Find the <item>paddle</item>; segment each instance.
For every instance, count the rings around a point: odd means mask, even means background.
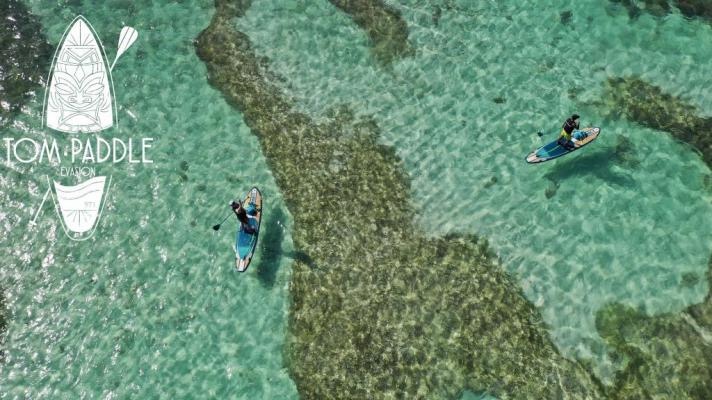
[[[29,225],[32,226],[36,225],[36,220],[41,210],[43,205],[51,191],[51,187],[48,187],[48,188],[44,195],[39,207],[38,208],[33,219],[30,221]]]
[[[128,26],[124,26],[121,31],[120,34],[118,46],[117,53],[113,62],[110,68],[113,71],[114,66],[119,58],[136,40],[138,35],[137,31],[133,28]]]
[[[227,215],[221,222],[217,224],[212,227],[213,230],[217,231],[219,230],[221,225],[231,216],[229,215]]]

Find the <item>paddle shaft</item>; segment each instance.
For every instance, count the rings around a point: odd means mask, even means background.
[[[41,210],[43,205],[51,191],[51,187],[48,187],[47,191],[46,191],[34,217],[30,223],[30,225],[34,225],[36,222],[36,220]]]
[[[230,214],[229,214],[218,224],[213,226],[213,229],[217,231],[218,230],[219,230],[221,225],[230,217]]]

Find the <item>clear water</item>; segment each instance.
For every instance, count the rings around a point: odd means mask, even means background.
[[[495,398],[489,395],[485,394],[479,394],[466,390],[461,394],[460,400],[494,400]]]
[[[567,356],[594,359],[598,373],[608,377],[614,368],[593,325],[595,311],[613,300],[642,307],[650,314],[679,310],[700,300],[708,291],[704,275],[711,250],[712,195],[703,189],[703,178],[711,173],[694,152],[665,135],[610,117],[605,105],[595,105],[606,77],[636,74],[712,114],[712,97],[704,90],[712,85],[712,27],[674,15],[659,20],[645,14],[631,22],[623,10],[605,1],[446,1],[401,1],[393,5],[403,12],[416,53],[385,70],[372,61],[365,33],[326,1],[302,2],[255,0],[247,15],[236,22],[284,82],[278,83],[306,111],[320,120],[327,109],[345,103],[359,113],[373,115],[384,133],[383,141],[396,147],[412,180],[412,202],[424,211],[415,216],[423,230],[434,236],[454,231],[479,233],[487,237],[551,328],[552,339]],[[289,276],[290,217],[255,139],[240,117],[207,82],[205,68],[196,56],[192,42],[213,14],[212,1],[176,2],[81,1],[74,5],[28,0],[31,11],[40,16],[53,47],[76,14],[83,14],[95,27],[112,59],[122,24],[138,29],[141,39],[118,63],[113,75],[121,125],[118,135],[154,137],[153,165],[104,167],[99,173],[111,173],[116,184],[94,242],[77,244],[65,239],[53,211],[46,205],[34,229],[26,228],[46,188],[43,177],[54,172],[48,167],[3,166],[0,182],[0,275],[11,317],[8,328],[6,363],[0,365],[0,381],[10,397],[55,398],[297,398],[296,389],[283,363]],[[230,221],[216,234],[209,228],[225,216],[227,201],[259,184],[267,203],[261,248],[247,274],[238,274],[232,269],[234,222]],[[542,144],[537,131],[553,136],[562,119],[573,111],[583,115],[583,123],[603,126],[602,137],[585,151],[537,167],[523,163],[527,152]],[[18,126],[2,135],[41,137],[39,103],[32,103]],[[630,139],[639,164],[614,162],[610,156],[622,135]],[[560,12],[573,10],[572,25],[560,24]],[[685,273],[701,277],[695,285],[682,285]],[[443,10],[437,25],[432,17],[435,5]]]
[[[72,18],[81,13],[93,24],[112,61],[122,25],[131,25],[139,31],[139,41],[118,61],[113,73],[120,128],[103,136],[125,138],[154,137],[153,165],[97,166],[97,174],[112,174],[114,186],[93,241],[72,243],[64,236],[52,206],[46,203],[34,229],[27,228],[46,188],[45,174],[56,175],[50,166],[3,166],[2,192],[2,281],[11,315],[8,328],[6,362],[0,365],[2,392],[12,398],[297,398],[296,389],[283,365],[282,350],[285,335],[289,262],[283,255],[291,245],[288,213],[255,139],[238,115],[207,82],[205,68],[196,55],[192,41],[208,23],[213,12],[212,1],[188,4],[141,2],[84,2],[74,7],[38,1],[27,3],[43,22],[50,41],[55,47]],[[258,185],[269,202],[265,209],[265,232],[258,254],[245,275],[234,271],[235,218],[231,217],[216,234],[210,227],[230,213],[228,201],[243,196],[252,185]],[[22,126],[2,135],[41,138],[41,104],[31,104]],[[4,174],[12,170],[24,171],[21,176]],[[61,134],[46,132],[46,136],[61,139]]]
[[[679,310],[702,299],[708,290],[704,277],[711,249],[712,195],[703,189],[703,178],[711,172],[693,151],[667,136],[621,120],[607,118],[610,109],[596,105],[607,77],[638,75],[674,94],[681,94],[705,114],[712,110],[712,98],[703,89],[711,84],[712,27],[674,15],[661,20],[646,14],[631,22],[624,9],[599,1],[577,2],[453,2],[402,1],[397,7],[408,23],[417,54],[398,63],[388,72],[374,64],[363,32],[329,4],[314,2],[291,8],[276,0],[258,0],[238,24],[279,75],[288,78],[282,88],[316,119],[333,106],[346,103],[361,113],[373,115],[384,132],[384,141],[395,146],[412,179],[413,202],[421,211],[416,217],[424,230],[435,236],[454,231],[480,233],[489,239],[509,270],[517,275],[528,298],[540,308],[555,343],[569,356],[594,359],[602,376],[609,376],[612,368],[594,325],[595,312],[608,302],[621,302],[641,307],[651,314]],[[553,139],[561,122],[574,111],[582,115],[583,125],[603,126],[602,137],[584,152],[543,165],[529,166],[522,161],[528,152],[544,143],[535,132],[548,132],[544,139]],[[616,162],[613,153],[620,137],[627,137],[633,144],[633,156],[640,164]],[[685,273],[701,277],[694,286],[680,284]],[[561,24],[560,13],[569,9],[574,13],[570,26]],[[443,10],[437,26],[432,16],[436,4]],[[558,187],[551,199],[544,192]]]

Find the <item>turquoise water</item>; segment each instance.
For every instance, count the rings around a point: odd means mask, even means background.
[[[435,236],[454,231],[480,233],[489,239],[509,270],[516,274],[528,298],[540,309],[555,341],[566,356],[595,359],[599,374],[608,378],[613,368],[594,326],[595,311],[607,303],[616,301],[638,306],[651,314],[679,310],[702,299],[708,290],[704,278],[711,250],[712,195],[703,189],[703,178],[711,172],[693,151],[667,136],[609,116],[605,105],[597,105],[606,77],[637,75],[695,104],[707,115],[712,109],[712,99],[703,88],[712,84],[712,30],[709,25],[673,15],[661,20],[645,14],[632,22],[623,8],[604,2],[533,2],[527,7],[518,2],[399,2],[417,53],[385,71],[372,62],[367,41],[361,30],[327,3],[316,2],[289,7],[277,0],[258,0],[238,24],[285,82],[281,88],[318,120],[328,108],[346,103],[358,112],[372,115],[384,132],[384,141],[395,146],[412,179],[413,204],[422,211],[415,216],[424,230]],[[522,162],[528,152],[544,143],[535,133],[543,130],[552,139],[560,123],[574,111],[582,115],[583,125],[603,126],[602,137],[584,152],[549,164],[530,166]],[[617,162],[612,154],[621,136],[632,140],[634,162]],[[701,277],[692,287],[680,284],[685,273]],[[572,25],[561,25],[560,12],[573,10]],[[437,25],[432,16],[436,5],[443,9]]]
[[[109,59],[113,59],[121,26],[130,24],[139,31],[139,40],[117,63],[113,74],[120,129],[109,131],[104,137],[154,137],[153,164],[97,166],[97,174],[112,174],[114,186],[93,241],[72,243],[65,237],[52,207],[46,203],[34,229],[27,228],[47,186],[44,174],[57,174],[48,166],[3,165],[2,196],[2,233],[2,282],[11,316],[8,326],[6,362],[0,366],[1,390],[11,397],[44,398],[296,398],[296,389],[283,366],[282,347],[285,335],[289,261],[282,255],[290,249],[290,218],[256,141],[239,116],[206,81],[204,65],[195,56],[193,40],[208,23],[212,13],[212,1],[189,5],[95,1],[72,6],[40,2],[27,3],[43,24],[54,48],[74,15],[83,14],[92,24],[105,45]],[[263,235],[260,250],[246,274],[234,272],[234,217],[227,221],[216,234],[210,227],[229,214],[228,201],[243,196],[256,183],[268,200],[263,225],[270,230]],[[29,104],[31,114],[22,116],[23,125],[2,136],[41,138],[41,104]],[[11,175],[9,170],[22,171],[22,175]],[[56,132],[45,135],[61,139]]]
[[[460,398],[460,400],[494,400],[495,398],[491,396],[484,394],[477,394],[473,392],[469,391],[464,391]]]
[[[412,203],[422,211],[415,216],[423,230],[436,237],[449,232],[471,232],[485,235],[551,328],[551,337],[566,356],[593,359],[598,373],[608,378],[616,367],[592,324],[596,310],[613,300],[635,305],[652,314],[677,310],[701,300],[708,290],[704,277],[711,249],[712,195],[702,187],[709,170],[692,150],[664,135],[612,117],[604,104],[597,104],[606,77],[636,74],[699,107],[704,116],[712,114],[712,98],[705,89],[712,85],[712,27],[674,15],[659,20],[646,14],[631,22],[623,9],[606,2],[446,2],[402,1],[395,5],[404,15],[415,54],[384,69],[373,61],[364,32],[329,3],[255,0],[246,17],[236,21],[281,80],[275,82],[316,120],[325,119],[325,110],[343,104],[375,118],[383,133],[382,141],[396,148],[412,181]],[[55,398],[200,398],[297,398],[283,361],[289,279],[290,217],[255,139],[240,117],[206,81],[204,65],[196,58],[193,40],[213,15],[212,2],[174,3],[82,1],[74,5],[32,1],[26,2],[40,18],[54,47],[70,21],[81,13],[92,23],[112,59],[121,25],[132,25],[139,31],[139,42],[118,62],[113,74],[121,127],[111,135],[155,138],[152,165],[100,167],[98,173],[112,173],[115,185],[94,241],[77,244],[66,239],[50,206],[45,205],[35,229],[26,228],[46,188],[44,176],[55,171],[47,166],[3,165],[0,183],[1,276],[9,312],[6,361],[0,365],[0,380],[10,397]],[[225,216],[227,202],[257,183],[266,199],[265,230],[255,261],[245,275],[232,271],[234,222],[230,221],[216,234],[209,228]],[[552,137],[561,121],[574,110],[583,116],[583,123],[603,126],[602,137],[585,151],[551,163],[529,167],[523,160],[527,152],[543,143],[534,132],[545,131]],[[40,129],[41,103],[31,103],[17,126],[2,136],[58,136]],[[634,162],[617,161],[611,156],[621,136],[632,140]],[[573,10],[572,25],[560,24],[560,12]],[[682,285],[682,276],[699,276],[696,284]],[[436,5],[443,10],[438,22],[432,18]],[[464,399],[479,397],[468,391]]]

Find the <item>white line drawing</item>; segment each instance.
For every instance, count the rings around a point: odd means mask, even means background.
[[[80,15],[75,18],[66,31],[55,53],[48,87],[46,91],[45,119],[48,128],[67,133],[80,132],[98,132],[113,126],[116,118],[113,97],[113,83],[106,59],[103,45],[88,21]]]
[[[110,68],[103,44],[90,23],[80,14],[67,27],[55,52],[47,83],[43,108],[42,121],[47,127],[60,132],[71,133],[96,133],[118,125],[118,110],[114,94],[112,71],[119,58],[131,47],[138,37],[138,32],[132,27],[124,26],[120,32],[116,55]],[[89,239],[93,234],[101,218],[111,187],[112,177],[98,176],[74,186],[65,186],[47,176],[48,188],[29,226],[34,226],[47,197],[51,194],[59,218],[66,235],[72,240],[79,241]],[[129,111],[129,115],[136,120],[135,115]]]
[[[36,224],[36,220],[47,198],[51,191],[51,187],[48,187],[47,191],[46,191],[40,204],[33,218],[30,222],[29,225],[31,226],[35,226]]]
[[[53,199],[57,213],[61,220],[64,231],[71,240],[80,241],[89,239],[93,234],[100,219],[109,193],[112,179],[110,175],[107,184],[105,176],[97,176],[74,186],[65,186],[56,181],[52,182],[47,178],[50,187],[54,187]]]
[[[120,56],[135,42],[138,36],[138,32],[133,28],[128,26],[124,26],[121,31],[119,41],[117,52],[114,60],[109,70],[113,71],[115,65]]]

